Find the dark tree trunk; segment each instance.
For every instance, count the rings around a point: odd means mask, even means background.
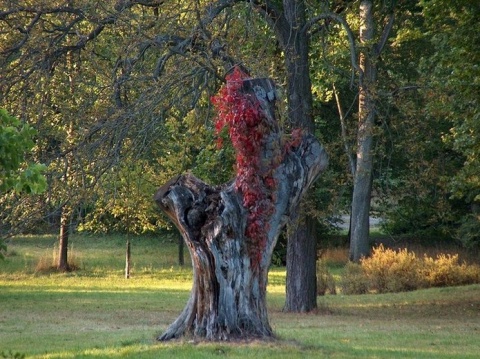
[[[60,271],[69,271],[70,269],[68,262],[68,246],[70,227],[70,213],[68,209],[64,206],[61,211],[60,221],[59,240],[59,249],[58,254],[57,269]]]
[[[131,260],[131,244],[129,236],[127,235],[126,247],[125,260],[125,279],[129,279],[130,278]]]
[[[309,61],[308,57],[309,45],[307,33],[302,30],[306,24],[305,5],[303,1],[291,0],[284,0],[283,4],[284,10],[284,22],[279,22],[277,32],[281,40],[281,44],[285,53],[285,62],[287,74],[288,119],[293,126],[301,127],[306,132],[313,133],[314,127],[312,116],[312,104],[311,81],[309,75]],[[287,251],[287,275],[285,311],[296,312],[307,312],[317,308],[316,277],[316,237],[314,231],[314,219],[302,214],[299,219],[298,224],[293,226],[289,232]]]
[[[158,340],[166,340],[186,335],[209,340],[226,340],[234,338],[261,338],[273,336],[272,329],[268,320],[266,301],[267,276],[273,250],[280,232],[292,213],[296,213],[301,197],[326,166],[328,161],[325,151],[313,136],[305,135],[287,151],[282,150],[281,141],[282,135],[272,115],[274,106],[269,83],[245,80],[245,92],[255,93],[269,122],[269,132],[261,146],[263,163],[281,154],[279,163],[271,171],[276,184],[271,196],[273,208],[263,229],[267,239],[259,253],[253,239],[247,237],[246,233],[249,211],[243,206],[244,198],[233,182],[217,187],[210,186],[190,174],[175,177],[157,191],[155,201],[172,220],[181,232],[191,256],[194,281],[190,298],[183,312]]]
[[[302,219],[296,220],[293,226],[297,226],[290,236],[287,243],[287,260],[286,297],[285,310],[296,312],[308,312],[316,308],[317,289],[316,288],[316,255],[317,249],[315,237],[313,237],[315,222],[306,218],[302,224]]]

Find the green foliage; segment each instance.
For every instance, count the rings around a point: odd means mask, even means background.
[[[362,294],[372,291],[379,293],[387,293],[409,291],[424,288],[435,287],[456,286],[475,283],[480,283],[480,266],[463,263],[459,263],[458,254],[439,254],[434,258],[427,256],[419,257],[406,249],[395,250],[381,246],[374,248],[371,257],[361,259],[360,264],[348,263],[342,279],[342,293],[349,294]]]
[[[480,3],[474,0],[448,1],[421,1],[427,30],[426,35],[433,49],[432,55],[423,58],[421,69],[428,88],[427,92],[428,98],[426,109],[426,115],[438,119],[447,119],[451,125],[443,134],[442,138],[445,144],[463,157],[458,170],[449,174],[449,188],[453,196],[475,206],[480,204],[480,70],[478,64],[480,60],[480,54],[478,50],[480,43],[480,25],[477,18],[480,10]],[[476,220],[469,216],[467,221],[461,219],[459,231],[455,235],[468,245],[471,239],[473,247],[478,240]]]
[[[33,139],[36,133],[35,129],[27,124],[23,124],[18,120],[7,113],[5,109],[0,109],[0,193],[13,189],[15,191],[35,194],[43,192],[46,188],[46,179],[42,174],[46,167],[40,164],[25,164],[26,155],[35,145]]]
[[[86,216],[79,226],[79,230],[97,233],[126,233],[139,234],[156,232],[161,228],[169,228],[166,220],[158,215],[152,196],[156,189],[156,184],[154,180],[158,177],[154,172],[155,166],[150,165],[147,161],[139,160],[134,164],[130,164],[129,158],[124,164],[104,175],[99,186],[95,200],[87,211]]]
[[[451,126],[450,120],[439,114],[438,106],[428,106],[438,95],[438,91],[431,91],[431,70],[422,73],[424,59],[430,58],[435,52],[434,46],[426,34],[425,17],[417,3],[407,2],[398,6],[405,10],[396,17],[394,31],[383,59],[378,78],[383,80],[378,91],[380,105],[378,111],[378,119],[381,123],[376,152],[376,177],[373,184],[375,193],[374,208],[382,214],[385,232],[396,236],[401,235],[422,239],[451,240],[457,222],[466,212],[465,206],[451,198],[450,179],[460,168],[463,161],[460,156],[444,143],[442,138]]]
[[[26,157],[35,145],[33,138],[37,132],[32,127],[27,124],[23,124],[17,119],[9,115],[6,110],[0,108],[0,195],[5,192],[12,191],[19,193],[36,194],[43,192],[47,188],[46,180],[43,173],[47,166],[36,163],[27,163]],[[3,259],[3,252],[6,251],[6,246],[0,238],[0,259]]]
[[[226,141],[226,131],[224,131],[218,136],[222,136],[224,140],[222,148],[218,149],[212,132],[208,134],[203,146],[200,150],[196,158],[196,164],[192,171],[195,175],[211,185],[219,185],[230,181],[234,175],[234,150],[230,141]]]
[[[116,166],[102,176],[95,194],[86,208],[87,216],[78,229],[85,231],[107,233],[154,233],[161,229],[172,229],[171,223],[159,213],[158,209],[153,201],[152,196],[159,187],[178,174],[190,170],[196,175],[208,183],[217,184],[225,183],[232,178],[234,160],[233,149],[227,142],[221,150],[216,149],[213,126],[209,122],[201,123],[199,119],[208,115],[208,108],[200,105],[194,110],[190,111],[183,116],[178,115],[166,118],[160,127],[161,139],[156,142],[156,146],[149,154],[150,158],[144,155],[132,154],[128,150],[124,152],[122,163]]]
[[[425,236],[450,236],[457,220],[463,215],[465,210],[449,199],[450,193],[446,177],[458,171],[461,161],[442,141],[442,135],[449,130],[449,123],[444,119],[425,117],[426,98],[418,91],[421,86],[420,60],[431,55],[433,45],[425,37],[424,19],[417,2],[391,3],[382,10],[395,10],[395,23],[378,64],[378,80],[373,90],[376,105],[374,171],[372,210],[384,218],[389,233]],[[350,194],[352,183],[351,167],[347,155],[354,156],[357,132],[357,92],[352,90],[347,38],[341,27],[333,23],[325,24],[319,28],[312,43],[312,86],[315,101],[314,108],[318,132],[330,155],[330,167],[333,171],[332,182],[325,185],[331,192],[329,205],[339,210],[348,210],[351,201]],[[358,5],[341,12],[354,32],[358,30]],[[334,84],[345,118],[345,127],[342,135],[338,111],[333,89]],[[374,21],[378,19],[382,12],[377,10]],[[375,21],[378,26],[384,26],[383,21]],[[381,7],[387,3],[374,3]]]
[[[478,213],[474,213],[464,216],[460,221],[460,225],[455,234],[456,239],[463,243],[465,247],[474,250],[480,250],[480,216]]]

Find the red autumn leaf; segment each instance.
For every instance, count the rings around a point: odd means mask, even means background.
[[[211,101],[217,112],[215,130],[218,135],[227,125],[230,138],[236,154],[236,172],[235,188],[243,197],[243,205],[248,212],[247,223],[245,234],[250,243],[249,251],[253,266],[257,265],[262,257],[262,253],[267,243],[269,217],[273,214],[275,190],[277,183],[271,175],[262,178],[258,173],[272,173],[279,161],[272,161],[261,163],[261,153],[269,127],[266,119],[255,96],[247,94],[241,91],[243,85],[242,81],[249,77],[236,67],[233,72],[226,76],[226,83],[220,90],[217,95],[212,97]],[[287,148],[297,146],[301,140],[301,133],[293,132]],[[220,137],[217,143],[221,144]]]

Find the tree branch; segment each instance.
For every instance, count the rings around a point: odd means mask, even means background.
[[[272,2],[267,0],[265,1],[256,1],[252,0],[250,2],[258,12],[264,15],[264,19],[274,28],[281,25],[278,23],[284,21],[283,19],[281,10],[276,7]]]
[[[339,114],[341,126],[341,134],[344,146],[345,151],[349,161],[350,169],[352,176],[354,176],[356,171],[354,158],[352,154],[352,147],[349,142],[347,136],[345,119],[347,115],[344,113],[336,87],[334,82],[332,85],[335,98]]]
[[[384,47],[388,39],[388,37],[390,33],[393,26],[394,20],[394,13],[390,13],[387,23],[384,28],[382,32],[382,34],[379,41],[374,47],[374,56],[379,56],[383,50]]]
[[[313,18],[309,21],[307,23],[301,31],[308,32],[314,24],[321,20],[329,19],[337,22],[342,25],[343,29],[346,31],[348,39],[350,50],[351,64],[353,69],[357,71],[360,75],[360,79],[363,76],[362,71],[359,66],[357,62],[357,53],[356,48],[355,37],[351,29],[345,19],[337,14],[333,13],[323,13]]]

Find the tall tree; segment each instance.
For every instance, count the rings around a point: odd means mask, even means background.
[[[334,73],[346,73],[342,67],[334,68],[333,75],[326,80],[331,84],[328,89],[320,90],[330,93],[329,97],[335,101],[338,112],[341,136],[348,161],[347,167],[351,173],[353,184],[350,218],[350,259],[356,261],[369,254],[369,222],[374,164],[374,142],[378,101],[379,101],[377,72],[381,54],[384,49],[393,26],[394,16],[394,2],[385,2],[381,4],[376,4],[372,1],[361,1],[352,5],[347,2],[340,2],[342,6],[336,4],[335,13],[327,17],[342,24],[347,36],[345,37],[350,45],[351,67],[358,72],[358,82],[353,79],[343,89],[338,85],[347,82]],[[352,107],[358,101],[358,109],[356,113],[357,121],[354,130],[349,130],[346,120],[353,113]],[[320,30],[324,37],[331,32],[336,35],[339,31],[331,31],[327,22]],[[345,56],[340,47],[332,57]],[[359,56],[357,61],[354,44],[358,42]],[[346,107],[348,111],[343,110],[346,97],[351,104]],[[357,27],[359,34],[356,38],[353,31]],[[341,91],[350,92],[342,95]],[[333,64],[325,65],[331,68]],[[320,51],[326,52],[327,48]],[[349,95],[352,91],[354,96]]]
[[[288,109],[288,119],[292,126],[301,128],[308,133],[313,133],[314,127],[312,115],[312,97],[308,58],[309,50],[308,34],[304,29],[306,22],[306,7],[304,1],[283,1],[283,13],[278,14],[278,19],[275,23],[275,31],[281,47],[284,53],[286,73]],[[316,263],[317,241],[313,220],[300,213],[294,213],[292,217],[293,222],[289,230],[287,246],[287,270],[286,301],[284,310],[296,312],[306,312],[317,308],[316,297]]]
[[[369,255],[369,222],[373,173],[373,144],[375,116],[377,69],[377,61],[385,45],[393,25],[394,13],[390,12],[388,20],[382,31],[379,41],[375,43],[374,6],[373,1],[360,1],[360,30],[359,40],[361,47],[359,64],[360,68],[359,97],[357,145],[356,150],[356,164],[353,184],[352,205],[350,226],[351,230],[350,237],[350,260],[358,262],[363,256]]]

